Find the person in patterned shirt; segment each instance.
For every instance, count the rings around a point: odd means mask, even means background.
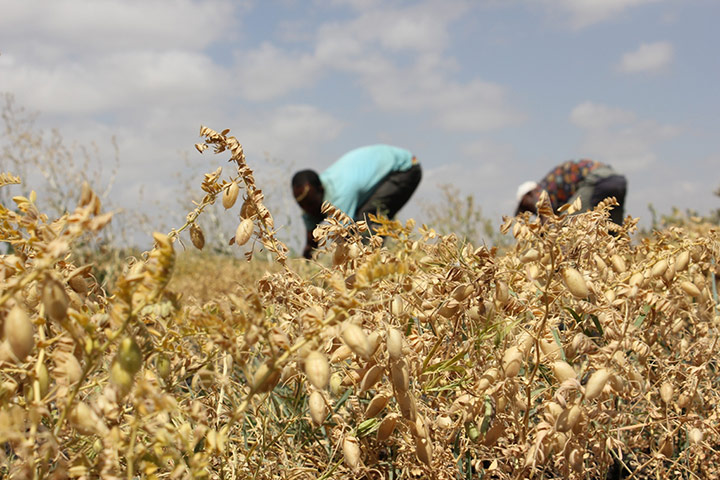
[[[540,182],[526,182],[520,185],[517,192],[518,205],[516,215],[525,212],[537,213],[536,204],[542,191],[547,192],[554,211],[563,205],[574,202],[576,198],[580,197],[583,211],[591,210],[607,197],[615,197],[619,204],[610,211],[610,219],[618,225],[622,224],[624,215],[624,204],[627,187],[626,178],[616,172],[608,165],[588,159],[574,161],[567,161],[555,167]]]

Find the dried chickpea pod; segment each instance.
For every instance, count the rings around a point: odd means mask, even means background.
[[[205,244],[205,240],[203,232],[201,228],[197,224],[193,223],[190,227],[189,232],[192,244],[199,250],[202,250]]]
[[[347,435],[343,440],[342,446],[344,458],[346,465],[355,473],[359,472],[361,465],[361,453],[358,439],[351,435]]]
[[[553,362],[553,370],[556,377],[560,383],[572,378],[577,378],[577,375],[573,367],[566,362],[561,360]]]
[[[30,354],[35,344],[33,324],[25,310],[16,305],[10,311],[7,315],[4,324],[4,333],[5,339],[15,359],[22,361]]]
[[[610,376],[610,371],[605,368],[601,368],[594,372],[590,377],[586,385],[585,392],[585,398],[589,400],[593,399],[599,396],[602,392]]]
[[[330,366],[324,354],[316,350],[309,353],[304,362],[305,373],[310,383],[319,389],[324,389],[328,384],[330,376]]]
[[[374,387],[380,380],[383,376],[384,372],[384,368],[379,365],[374,365],[366,372],[360,384],[360,389],[359,394],[361,395]]]
[[[563,270],[562,274],[565,284],[574,297],[581,299],[587,298],[590,294],[587,283],[581,273],[577,270],[571,267],[568,267]]]
[[[222,202],[223,206],[226,210],[231,208],[235,203],[238,197],[240,189],[239,185],[233,181],[224,189],[223,193]]]
[[[613,270],[618,273],[624,273],[627,269],[625,261],[621,256],[617,254],[613,254],[610,259]]]
[[[573,429],[582,415],[582,409],[579,405],[575,404],[565,409],[558,417],[555,425],[555,429],[559,432],[565,433]]]
[[[417,458],[428,466],[431,466],[432,460],[432,444],[430,439],[428,438],[415,437],[416,452]]]
[[[661,259],[652,266],[651,273],[651,277],[655,278],[663,276],[668,268],[668,263],[666,259]]]
[[[392,434],[395,429],[397,422],[398,417],[397,414],[388,414],[380,423],[377,432],[377,440],[382,443],[386,441]]]
[[[506,377],[512,377],[516,376],[519,372],[522,364],[523,355],[516,346],[511,346],[505,353],[503,357],[502,364],[503,371]]]
[[[688,265],[690,259],[690,255],[688,251],[684,250],[677,255],[675,259],[675,271],[680,272],[686,269]]]
[[[701,292],[695,284],[689,281],[685,280],[685,281],[680,282],[679,286],[689,296],[697,298],[701,296]]]
[[[370,350],[370,345],[367,336],[361,327],[348,321],[343,329],[342,334],[342,338],[345,343],[355,354],[364,359],[369,359],[371,353]]]
[[[69,301],[68,296],[62,284],[51,278],[43,284],[41,298],[47,316],[51,319],[56,321],[60,321],[66,318]]]
[[[368,404],[364,413],[364,418],[369,418],[377,416],[387,405],[391,397],[386,393],[380,393],[377,394],[372,398]]]
[[[327,410],[325,401],[321,393],[316,390],[311,393],[308,399],[308,405],[310,416],[314,424],[318,426],[323,423],[327,415]]]
[[[244,245],[251,237],[254,226],[253,221],[248,218],[244,218],[238,226],[236,230],[234,239],[234,243],[240,246]]]

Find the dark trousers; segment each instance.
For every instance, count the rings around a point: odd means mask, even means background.
[[[591,207],[595,207],[604,199],[610,197],[615,197],[619,204],[610,211],[610,220],[619,225],[623,224],[624,210],[624,205],[627,188],[626,178],[621,175],[613,175],[600,179],[595,185],[592,194],[590,202]]]
[[[416,164],[406,171],[394,172],[389,174],[379,183],[366,201],[358,208],[354,219],[358,221],[366,219],[367,214],[371,213],[375,215],[379,213],[385,215],[389,218],[393,218],[401,208],[405,205],[416,189],[421,180],[422,174],[420,164]]]

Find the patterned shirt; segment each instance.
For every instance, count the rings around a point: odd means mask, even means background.
[[[539,192],[543,190],[547,191],[554,210],[563,205],[575,194],[585,178],[594,170],[598,168],[608,166],[602,163],[586,159],[575,161],[567,161],[559,165],[547,174],[538,184],[537,191]]]

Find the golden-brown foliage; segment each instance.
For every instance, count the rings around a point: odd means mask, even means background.
[[[205,196],[178,229],[154,236],[155,246],[121,275],[112,293],[100,290],[91,267],[70,264],[74,241],[111,221],[93,192],[85,188],[76,210],[52,222],[35,208],[34,195],[14,198],[18,212],[0,206],[0,240],[11,242],[16,253],[2,257],[0,267],[0,319],[18,328],[6,329],[0,351],[0,473],[5,476],[47,478],[314,478],[618,478],[623,470],[637,477],[716,477],[720,444],[717,349],[719,321],[716,279],[720,240],[715,228],[691,235],[675,226],[633,246],[629,236],[636,224],[631,218],[620,228],[607,223],[608,200],[587,214],[556,216],[542,203],[543,223],[525,216],[507,220],[502,230],[512,232],[517,242],[505,253],[460,242],[453,234],[442,236],[427,228],[380,219],[379,234],[394,237],[389,250],[378,235],[362,238],[366,225],[353,223],[327,204],[330,221],[315,231],[327,245],[330,263],[306,267],[288,261],[286,248],[275,238],[274,224],[236,138],[202,127],[200,150],[230,151],[235,172],[225,179],[220,168],[202,179]],[[233,182],[240,186],[241,218],[251,222],[249,245],[270,252],[273,264],[261,278],[236,273],[229,286],[221,276],[234,274],[212,265],[200,280],[209,284],[194,300],[171,280],[176,265],[175,241]]]

